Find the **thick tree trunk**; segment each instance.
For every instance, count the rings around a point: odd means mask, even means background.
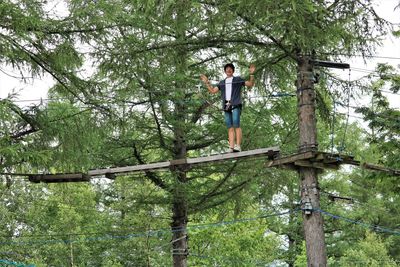
[[[172,241],[173,263],[173,267],[186,267],[187,265],[188,246],[187,233],[186,227],[188,218],[187,215],[187,203],[185,198],[177,197],[174,202],[172,207],[173,215],[173,221],[171,225],[172,235]]]
[[[172,218],[171,228],[172,230],[172,237],[173,267],[187,267],[188,245],[187,231],[188,213],[188,204],[186,192],[186,185],[187,179],[185,166],[178,166],[174,172],[176,179],[173,193]],[[176,48],[175,64],[177,77],[175,89],[177,100],[174,104],[174,143],[174,159],[184,159],[187,155],[186,135],[185,128],[187,113],[187,107],[184,103],[187,85],[187,80],[180,78],[187,76],[188,62],[188,56],[187,48],[183,47]],[[186,0],[179,0],[176,4],[176,14],[177,14],[175,27],[176,39],[183,42],[186,38],[187,22],[187,17],[190,16],[190,3]]]
[[[173,192],[172,217],[171,229],[172,231],[172,244],[173,266],[176,267],[187,267],[188,244],[187,231],[186,229],[188,220],[188,204],[185,187],[187,179],[185,166],[179,166],[173,171],[176,178],[175,186]],[[184,133],[180,127],[176,127],[174,134],[175,135],[174,154],[174,159],[181,159],[186,157],[186,144],[184,138]],[[175,112],[178,114],[182,114],[184,110],[183,106],[177,104]]]
[[[327,262],[323,224],[323,219],[321,214],[314,209],[320,209],[320,200],[317,171],[315,168],[302,167],[298,170],[301,181],[301,196],[303,212],[303,225],[306,244],[308,266],[317,267],[326,266]],[[313,67],[309,57],[299,57],[298,66],[297,92],[299,128],[300,133],[299,152],[312,151],[316,151],[318,147],[317,140],[317,134],[315,107],[315,96],[313,71]]]
[[[187,180],[185,166],[178,166],[174,172],[176,176],[176,182],[173,194],[172,217],[171,229],[172,231],[172,244],[173,266],[176,267],[187,267],[188,244],[187,231],[186,229],[188,220],[188,203],[185,188],[185,184]],[[181,159],[186,157],[186,146],[181,129],[177,129],[175,132],[175,159]],[[177,106],[177,112],[181,111],[181,107]]]

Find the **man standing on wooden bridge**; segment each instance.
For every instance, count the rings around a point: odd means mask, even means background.
[[[241,91],[244,86],[250,88],[254,86],[254,79],[255,65],[251,64],[249,69],[250,77],[248,81],[246,81],[239,76],[234,77],[233,75],[235,68],[232,63],[229,63],[224,66],[224,70],[226,77],[224,80],[220,81],[218,85],[214,87],[210,83],[207,77],[203,73],[200,77],[205,84],[209,92],[213,94],[217,93],[219,91],[221,92],[222,104],[224,112],[226,126],[228,127],[229,152],[237,152],[241,151],[241,147],[242,131],[240,127],[240,118],[242,107]],[[236,136],[236,145],[235,142],[235,134]]]

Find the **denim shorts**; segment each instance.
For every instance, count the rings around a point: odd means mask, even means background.
[[[237,107],[230,111],[224,111],[225,121],[227,128],[233,128],[231,127],[238,128],[240,127],[240,123],[241,107]]]

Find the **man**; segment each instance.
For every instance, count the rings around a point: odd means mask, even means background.
[[[235,77],[233,75],[235,68],[233,64],[229,63],[224,66],[224,71],[226,75],[225,79],[219,82],[218,86],[215,87],[211,85],[207,77],[203,73],[200,77],[210,93],[214,94],[219,91],[221,92],[222,104],[225,118],[225,122],[228,129],[229,152],[237,152],[241,151],[242,131],[240,127],[240,118],[242,106],[241,91],[244,85],[245,86],[250,88],[254,86],[254,77],[255,65],[251,64],[249,69],[250,77],[248,81],[246,81],[239,76]],[[236,136],[236,145],[235,142],[235,134]]]

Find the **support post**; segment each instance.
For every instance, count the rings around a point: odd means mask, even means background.
[[[303,213],[303,226],[306,245],[307,260],[309,267],[320,267],[327,266],[327,261],[325,241],[323,225],[323,218],[321,213],[314,211],[320,208],[320,199],[318,182],[317,169],[310,167],[304,167],[302,166],[298,169],[301,182],[301,198]],[[297,91],[298,114],[299,128],[299,152],[318,151],[315,105],[316,94],[314,88],[314,77],[312,59],[308,56],[298,56],[298,75],[296,83]]]

